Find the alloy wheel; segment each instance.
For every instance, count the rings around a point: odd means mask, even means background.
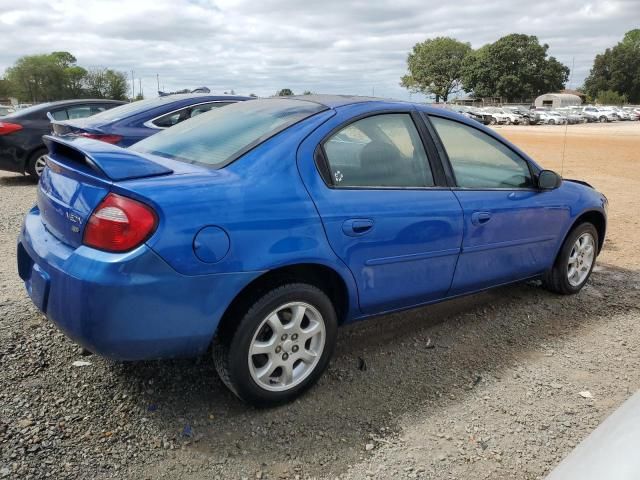
[[[46,155],[40,155],[36,160],[34,165],[34,169],[37,176],[39,178],[42,174],[46,166]]]
[[[575,242],[569,256],[567,267],[567,275],[569,283],[574,287],[581,285],[585,281],[591,270],[595,257],[595,241],[591,233],[585,232]]]
[[[319,311],[310,304],[302,302],[290,302],[279,307],[266,316],[257,329],[249,346],[248,359],[250,373],[254,382],[263,389],[271,391],[286,391],[300,384],[313,372],[321,357],[325,346],[326,334],[325,322]]]

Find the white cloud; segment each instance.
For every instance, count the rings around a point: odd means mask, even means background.
[[[636,0],[540,0],[536,2],[513,0],[460,0],[456,2],[409,0],[378,1],[372,0],[330,0],[303,2],[288,0],[136,0],[82,1],[0,0],[0,30],[4,44],[0,56],[0,72],[22,55],[62,50],[72,52],[82,66],[115,68],[127,72],[134,70],[136,78],[141,77],[146,95],[155,94],[157,73],[166,90],[206,85],[216,92],[233,89],[238,93],[268,95],[285,86],[299,92],[305,91],[363,94],[408,98],[408,92],[399,86],[399,78],[405,73],[407,53],[416,42],[438,35],[449,35],[478,47],[509,33],[537,34],[541,42],[550,44],[550,53],[569,66],[575,62],[571,86],[579,86],[588,73],[595,55],[618,42],[640,17],[640,3]]]

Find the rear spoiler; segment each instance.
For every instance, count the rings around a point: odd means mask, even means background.
[[[49,151],[49,156],[53,161],[63,164],[71,162],[86,166],[102,177],[114,181],[119,181],[170,174],[172,170],[149,159],[142,155],[117,146],[96,140],[79,137],[65,138],[46,135],[42,138]]]

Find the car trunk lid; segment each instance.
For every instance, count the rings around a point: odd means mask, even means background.
[[[37,196],[37,202],[43,224],[58,240],[75,247],[81,245],[85,225],[93,211],[110,191],[115,182],[173,174],[173,170],[142,155],[101,142],[81,138],[67,139],[46,136],[44,139],[49,149],[47,167],[41,176]]]

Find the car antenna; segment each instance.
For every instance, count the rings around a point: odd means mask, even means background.
[[[565,157],[567,140],[568,122],[569,124],[568,116],[565,125],[565,130],[564,134],[562,154],[561,161],[561,170],[560,175],[563,176]],[[572,57],[572,64],[568,86],[572,86],[572,81],[575,63],[575,57]]]

